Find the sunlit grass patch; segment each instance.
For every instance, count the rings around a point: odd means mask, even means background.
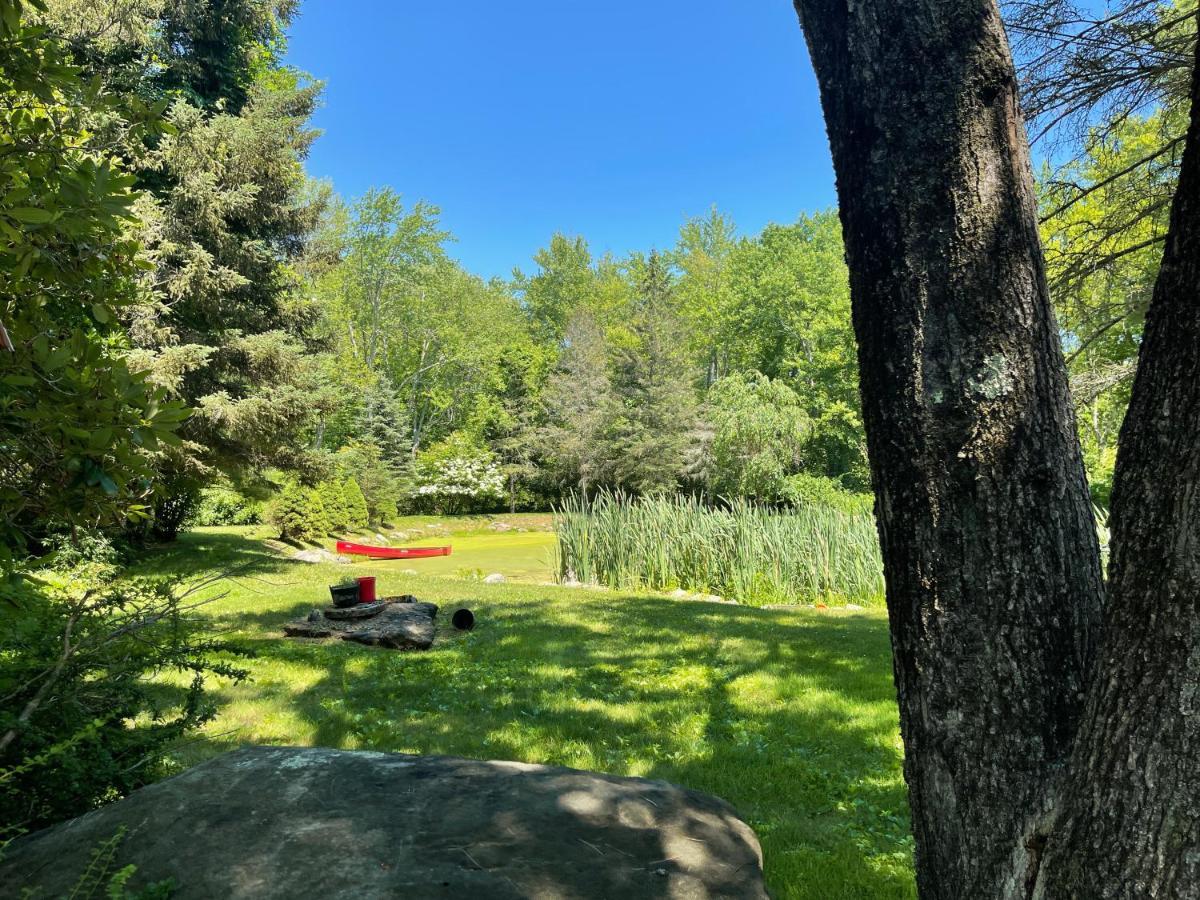
[[[210,528],[148,559],[142,570],[198,578],[230,571],[234,576],[209,589],[217,599],[201,613],[253,656],[251,682],[219,688],[223,712],[198,742],[179,748],[178,762],[188,765],[243,743],[315,745],[548,763],[667,780],[721,796],[735,806],[761,837],[772,895],[782,898],[913,898],[911,847],[885,617],[878,611],[767,610],[524,584],[489,585],[405,574],[393,564],[315,565],[280,560],[244,531]],[[473,608],[480,624],[472,633],[444,633],[429,653],[373,651],[336,642],[305,643],[282,638],[281,624],[327,602],[326,585],[349,573],[376,574],[384,594],[412,593],[450,608]]]

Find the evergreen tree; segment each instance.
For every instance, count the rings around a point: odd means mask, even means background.
[[[292,267],[323,208],[324,194],[310,190],[302,165],[316,132],[307,125],[321,90],[281,63],[283,29],[295,8],[291,0],[223,0],[166,4],[140,0],[113,12],[79,0],[51,0],[46,24],[68,38],[86,72],[120,100],[96,128],[126,135],[121,150],[144,193],[136,206],[148,269],[141,280],[145,301],[123,313],[137,363],[159,384],[196,411],[182,428],[183,444],[159,455],[160,479],[168,485],[169,502],[157,510],[160,536],[170,538],[187,514],[201,484],[219,470],[240,483],[260,478],[266,467],[299,470],[312,464],[304,437],[315,412],[312,401],[319,379],[308,338],[316,311],[298,298]],[[120,111],[158,97],[169,106],[170,135],[146,141],[120,119]]]
[[[278,529],[280,537],[285,540],[301,542],[313,539],[308,490],[294,481],[288,481],[276,496],[269,511],[269,520]]]
[[[347,511],[348,527],[353,530],[361,530],[369,525],[369,512],[366,498],[357,481],[353,478],[347,478],[344,483],[343,488]]]
[[[364,495],[367,509],[367,523],[371,525],[381,525],[397,516],[401,489],[396,471],[384,462],[376,445],[369,442],[353,442],[339,451],[336,458],[338,469],[354,481]]]
[[[646,495],[675,489],[684,469],[696,419],[697,404],[680,324],[672,307],[672,288],[670,274],[661,256],[653,251],[638,272],[638,293],[630,327],[633,339],[616,351],[613,382],[620,403],[609,425],[609,451],[614,479],[620,486]]]
[[[585,494],[608,479],[608,456],[603,436],[617,403],[608,369],[608,349],[605,334],[588,311],[578,311],[568,323],[564,335],[564,347],[557,370],[550,376],[543,397],[543,409],[547,423],[538,434],[542,457],[560,485],[570,490],[577,489]]]
[[[318,488],[310,488],[305,491],[305,515],[307,539],[312,542],[317,542],[334,532],[334,525]]]
[[[385,463],[398,469],[403,468],[411,459],[411,431],[407,409],[388,380],[383,377],[364,393],[362,412],[358,421],[359,439],[372,442],[378,449],[380,457]]]
[[[342,482],[335,480],[328,480],[318,485],[317,492],[324,510],[326,523],[328,527],[326,534],[337,534],[346,530],[350,523],[350,513]]]

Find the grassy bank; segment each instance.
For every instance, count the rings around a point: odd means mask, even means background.
[[[212,529],[190,534],[143,562],[142,572],[200,578],[225,572],[229,577],[211,589],[220,598],[202,610],[212,628],[253,653],[251,682],[219,687],[222,714],[199,741],[179,749],[178,762],[184,766],[244,743],[315,745],[542,762],[669,780],[724,797],[754,826],[763,844],[769,885],[775,897],[814,900],[915,897],[886,621],[878,611],[773,611],[604,592],[514,584],[494,586],[403,573],[389,563],[368,563],[348,571],[377,575],[385,593],[411,592],[447,606],[470,605],[480,619],[476,632],[446,636],[427,654],[402,654],[334,643],[304,643],[281,638],[280,625],[327,601],[326,585],[347,573],[347,566],[299,564],[280,559],[242,529]]]
[[[874,519],[868,515],[851,515],[828,507],[808,506],[790,512],[777,512],[740,503],[727,510],[713,510],[686,496],[637,500],[605,494],[592,501],[568,500],[557,515],[560,576],[625,590],[688,590],[721,595],[751,605],[824,601],[882,604],[884,590],[882,564]]]

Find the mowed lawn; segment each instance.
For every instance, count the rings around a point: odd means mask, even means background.
[[[410,563],[368,563],[351,567],[291,562],[275,555],[247,529],[210,529],[183,535],[176,546],[156,552],[138,568],[144,574],[226,578],[206,591],[219,597],[201,611],[214,630],[253,654],[250,681],[216,688],[222,713],[201,738],[177,752],[183,766],[246,743],[311,745],[547,763],[671,781],[723,797],[754,827],[763,845],[768,885],[776,898],[914,898],[908,818],[886,624],[882,611],[766,610],[528,584],[485,585],[460,579],[401,574]],[[303,642],[282,638],[281,625],[328,601],[326,585],[350,573],[378,575],[382,594],[413,593],[451,610],[465,604],[475,611],[479,625],[472,633],[446,633],[426,654],[378,651],[336,642]],[[523,546],[528,534],[488,535],[490,550],[510,541]]]

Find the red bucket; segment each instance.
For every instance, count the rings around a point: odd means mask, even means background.
[[[372,576],[357,577],[357,582],[359,586],[359,599],[360,603],[372,603],[376,601],[376,577]]]

